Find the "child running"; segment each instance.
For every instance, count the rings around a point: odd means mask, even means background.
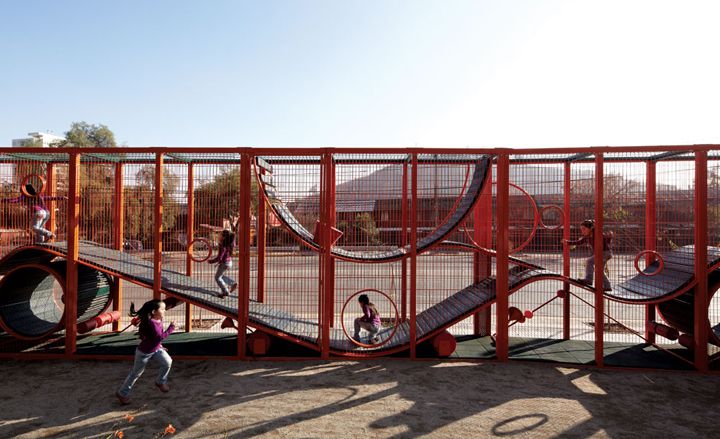
[[[378,343],[380,340],[377,335],[380,329],[381,323],[379,313],[375,305],[369,301],[368,295],[363,294],[359,296],[358,301],[360,303],[363,314],[362,316],[355,319],[354,324],[354,334],[353,338],[360,343],[360,332],[361,328],[369,332],[369,338],[371,343]]]
[[[577,279],[579,282],[589,286],[593,284],[594,270],[594,228],[595,224],[593,220],[588,219],[582,222],[580,226],[582,236],[576,240],[561,240],[567,244],[574,245],[587,244],[590,248],[592,253],[590,257],[585,260],[585,277],[582,279]],[[607,264],[608,260],[612,258],[611,244],[613,236],[612,232],[605,232],[603,235],[603,267]],[[604,272],[603,275],[603,287],[604,291],[611,291],[611,284]]]
[[[1,201],[13,204],[19,204],[27,206],[32,213],[30,226],[33,231],[35,243],[42,243],[54,238],[56,236],[52,231],[45,229],[45,225],[50,217],[50,212],[45,201],[64,200],[68,197],[60,196],[47,196],[39,195],[31,183],[25,184],[25,192],[31,196],[28,196],[23,193],[18,197],[7,199]]]
[[[218,253],[216,257],[208,260],[208,263],[218,263],[215,279],[221,291],[218,297],[226,297],[237,288],[237,282],[226,276],[223,273],[232,267],[232,261],[234,242],[234,234],[229,230],[223,230],[220,241]]]
[[[154,299],[144,303],[136,313],[132,302],[130,309],[130,315],[139,318],[139,327],[138,334],[141,340],[135,352],[134,366],[120,388],[115,394],[121,404],[126,405],[130,403],[129,395],[134,384],[143,373],[150,359],[156,358],[160,364],[160,370],[155,385],[163,392],[169,392],[168,378],[172,362],[171,358],[161,343],[165,339],[174,331],[175,325],[173,321],[164,332],[162,322],[166,309],[166,304],[162,300]]]

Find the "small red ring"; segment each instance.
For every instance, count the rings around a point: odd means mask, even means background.
[[[32,197],[41,195],[45,192],[46,186],[46,182],[44,178],[40,175],[36,174],[29,174],[24,177],[22,181],[20,186],[20,190],[23,195],[27,197]],[[32,195],[28,193],[25,187],[29,179],[34,177],[36,177],[39,179],[41,187],[40,188],[36,195]]]
[[[365,289],[358,291],[349,297],[348,298],[343,305],[340,318],[342,329],[346,337],[353,343],[358,346],[366,348],[376,348],[382,346],[390,341],[394,336],[397,331],[399,323],[399,313],[395,303],[388,295],[381,291],[369,288],[371,289]],[[344,311],[351,300],[355,297],[364,292],[374,292],[383,295],[392,305],[395,311],[395,323],[391,333],[387,338],[387,339],[379,343],[373,344],[366,344],[356,340],[348,334],[344,321]]]
[[[564,215],[564,211],[559,206],[555,205],[549,205],[541,208],[539,214],[539,218],[540,226],[548,230],[557,230],[563,226],[562,222],[556,226],[549,226],[544,223],[543,218],[543,214],[548,210],[555,210],[559,212],[562,220]]]
[[[635,269],[643,276],[654,276],[658,274],[663,271],[664,267],[664,260],[662,256],[657,252],[653,250],[643,250],[636,255],[634,262]],[[649,273],[643,272],[639,267],[639,261],[640,257],[647,254],[654,256],[658,260],[659,264],[658,268],[654,271]]]
[[[205,238],[193,238],[188,244],[187,249],[188,255],[190,259],[196,262],[205,262],[211,257],[212,253],[212,246],[209,240]],[[207,245],[208,251],[207,255],[201,259],[193,257],[192,247],[195,242],[203,242]]]

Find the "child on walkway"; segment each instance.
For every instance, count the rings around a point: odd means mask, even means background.
[[[167,383],[172,361],[170,356],[160,342],[165,339],[174,331],[175,325],[173,321],[164,332],[162,322],[166,309],[165,301],[154,299],[144,303],[136,313],[132,302],[130,309],[130,315],[139,318],[139,327],[138,334],[141,340],[135,352],[134,366],[116,395],[121,404],[125,405],[130,403],[129,395],[134,384],[143,373],[149,361],[155,357],[161,365],[155,384],[162,392],[167,392],[171,389]]]
[[[31,222],[30,226],[33,231],[35,243],[42,243],[54,238],[56,236],[52,231],[45,229],[45,225],[50,217],[50,213],[45,201],[64,200],[68,197],[60,196],[47,196],[39,195],[31,183],[25,184],[25,192],[31,196],[28,196],[23,193],[19,196],[14,198],[0,200],[3,202],[14,204],[20,204],[28,207],[31,214]]]
[[[582,236],[576,240],[562,240],[564,244],[577,245],[585,243],[590,247],[592,253],[590,257],[585,260],[585,277],[577,281],[589,286],[593,284],[594,270],[594,228],[595,224],[593,220],[588,219],[582,222],[580,226]],[[611,244],[613,236],[612,232],[605,232],[603,235],[603,268],[607,264],[608,260],[612,258]],[[603,273],[603,287],[604,291],[608,291],[612,290],[610,282],[605,273]]]
[[[359,296],[358,301],[360,303],[363,314],[362,316],[355,319],[354,324],[354,334],[353,338],[360,343],[360,332],[361,328],[369,332],[369,338],[372,343],[379,343],[379,338],[377,335],[380,329],[381,323],[379,313],[375,305],[369,301],[368,295],[363,294]]]
[[[221,237],[217,256],[207,261],[209,263],[218,263],[215,279],[221,290],[221,292],[218,297],[226,297],[237,288],[237,282],[226,276],[223,275],[225,271],[232,267],[232,261],[234,242],[234,234],[229,230],[223,230]],[[230,285],[228,290],[228,284]]]

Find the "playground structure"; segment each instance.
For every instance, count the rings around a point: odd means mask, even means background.
[[[181,332],[174,335],[182,356],[363,358],[380,356],[421,357],[425,356],[543,360],[611,366],[692,368],[703,371],[720,369],[720,306],[715,294],[720,284],[720,145],[524,150],[492,149],[282,149],[226,148],[0,149],[0,179],[4,200],[20,195],[30,183],[36,192],[51,197],[47,227],[58,236],[47,243],[33,243],[28,206],[4,203],[0,210],[0,357],[49,358],[120,358],[131,354],[134,344],[128,304],[166,297],[169,310],[166,318],[178,322]],[[595,266],[595,280],[607,269],[613,290],[578,282],[591,250],[563,245],[562,239],[578,238],[580,221],[595,219],[595,242],[601,242],[602,231],[613,231],[613,259]],[[240,282],[236,294],[220,299],[208,259],[217,252],[212,235],[229,223],[237,232],[232,276]],[[382,323],[378,342],[352,339],[353,320],[360,315],[358,294],[367,293],[380,311]],[[572,354],[563,343],[580,343],[591,359]],[[563,351],[552,356],[545,347],[554,347]],[[595,248],[595,260],[602,260],[602,248]],[[3,240],[2,230],[14,235]]]

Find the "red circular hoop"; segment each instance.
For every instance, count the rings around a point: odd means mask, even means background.
[[[41,175],[35,174],[30,174],[25,176],[21,182],[20,190],[23,195],[27,197],[31,197],[38,196],[43,194],[46,188],[46,183],[45,179]],[[40,187],[35,196],[27,192],[26,185],[31,178],[36,177],[40,182]]]
[[[654,276],[660,273],[664,268],[664,260],[660,254],[653,250],[643,250],[636,255],[634,262],[635,269],[643,276]],[[655,257],[659,263],[658,267],[655,271],[648,273],[642,271],[639,267],[639,258],[644,255],[651,255]]]
[[[555,230],[559,229],[563,226],[562,219],[564,215],[564,211],[559,206],[555,205],[548,205],[541,208],[539,214],[539,218],[540,226],[545,229],[550,230]],[[559,212],[561,219],[561,223],[556,226],[549,226],[544,223],[543,218],[544,213],[550,210],[554,210]]]
[[[509,254],[513,254],[518,252],[526,247],[532,240],[535,236],[540,221],[540,217],[538,209],[536,204],[534,200],[530,194],[519,186],[513,183],[509,183],[509,186],[515,188],[521,192],[529,201],[532,207],[533,211],[533,225],[532,230],[528,238],[517,247],[513,248],[509,250]],[[492,185],[497,185],[496,181]]]
[[[195,238],[189,242],[187,248],[188,255],[190,259],[196,262],[205,262],[211,257],[212,253],[212,246],[209,240],[205,238]],[[192,250],[193,244],[197,242],[202,242],[206,244],[208,249],[207,255],[203,258],[194,258]]]
[[[365,289],[358,291],[350,296],[343,305],[340,318],[342,329],[346,337],[355,345],[366,348],[376,348],[382,346],[390,341],[394,336],[397,331],[399,322],[399,313],[395,303],[388,295],[381,291],[369,288],[371,289]],[[385,297],[392,305],[395,311],[395,323],[392,331],[385,341],[374,344],[366,344],[358,341],[349,335],[345,326],[344,317],[344,313],[347,306],[353,298],[365,292],[372,292],[377,293]]]

